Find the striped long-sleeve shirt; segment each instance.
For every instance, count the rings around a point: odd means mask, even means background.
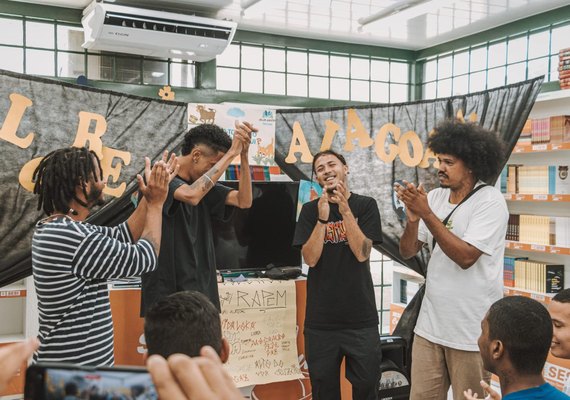
[[[137,276],[155,269],[157,265],[157,257],[152,245],[147,240],[141,239],[135,244],[126,223],[113,227],[103,227],[75,221],[62,215],[47,222],[38,222],[32,241],[32,261],[34,281],[38,299],[40,348],[33,358],[37,362],[65,362],[95,366],[114,364],[113,328],[107,283],[108,279]]]

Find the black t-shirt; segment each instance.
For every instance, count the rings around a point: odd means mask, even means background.
[[[163,207],[163,217],[161,245],[157,270],[142,276],[141,317],[155,303],[162,298],[179,291],[196,290],[206,295],[219,310],[220,308],[216,274],[215,253],[212,234],[211,218],[223,219],[225,202],[227,195],[232,189],[217,183],[196,206],[179,201],[174,198],[174,193],[180,186],[189,183],[176,176],[170,183],[168,195]]]
[[[330,203],[330,211],[322,254],[317,264],[309,270],[307,284],[307,301],[305,327],[319,329],[340,329],[373,327],[379,324],[369,260],[359,263],[349,247],[342,218],[337,204]],[[382,243],[382,238],[380,216],[376,202],[373,198],[352,193],[348,200],[349,206],[363,234],[375,244]],[[296,227],[293,245],[302,246],[309,238],[317,222],[318,212],[317,199],[303,205]]]

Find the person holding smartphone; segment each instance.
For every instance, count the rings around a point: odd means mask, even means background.
[[[394,185],[398,198],[405,203],[407,220],[404,232],[400,240],[400,253],[404,259],[412,258],[427,243],[432,253],[427,269],[425,294],[414,331],[411,365],[411,399],[445,400],[451,385],[454,400],[463,400],[463,391],[469,388],[476,389],[482,379],[489,382],[490,375],[484,368],[477,342],[481,329],[480,322],[492,303],[503,296],[503,261],[508,214],[506,203],[502,193],[494,187],[486,184],[499,174],[504,159],[503,144],[496,134],[476,124],[450,120],[439,125],[428,139],[428,146],[437,156],[440,187],[426,193],[422,186],[406,182]],[[484,392],[479,388],[478,393],[482,398]]]
[[[53,151],[43,158],[34,173],[34,193],[39,195],[38,209],[43,209],[47,217],[38,222],[32,240],[32,263],[34,282],[38,298],[40,347],[34,357],[34,362],[62,362],[93,366],[114,365],[113,326],[107,283],[108,279],[137,276],[155,269],[160,248],[162,220],[162,206],[166,198],[169,183],[179,170],[174,154],[168,161],[166,151],[161,159],[151,168],[149,158],[145,159],[145,182],[141,176],[137,176],[139,188],[143,196],[137,208],[127,221],[115,227],[97,226],[83,222],[89,215],[91,207],[101,203],[105,185],[100,160],[96,154],[86,148],[69,147]]]
[[[349,168],[343,156],[331,150],[326,150],[315,154],[313,161],[313,169],[319,184],[324,188],[321,197],[303,205],[296,228],[293,245],[301,247],[304,260],[310,267],[307,280],[307,304],[304,331],[306,356],[309,368],[313,399],[318,400],[340,399],[340,367],[342,359],[346,358],[346,376],[352,385],[353,399],[377,399],[381,357],[378,317],[369,261],[372,245],[382,242],[380,215],[375,199],[348,191],[348,179]]]

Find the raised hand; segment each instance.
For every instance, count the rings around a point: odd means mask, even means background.
[[[171,174],[168,170],[167,164],[162,160],[156,162],[152,168],[150,166],[150,159],[145,156],[145,177],[147,177],[146,184],[141,175],[137,175],[137,178],[139,189],[145,198],[149,205],[162,205],[166,199]],[[175,169],[176,173],[178,171],[176,167]]]
[[[329,196],[326,190],[323,190],[322,194],[318,201],[318,217],[319,219],[327,221],[330,213]]]
[[[485,399],[486,400],[501,400],[501,396],[494,390],[485,381],[481,381],[480,384],[481,386],[488,395]],[[467,389],[467,390],[463,392],[466,400],[479,400],[478,395],[477,393],[472,391],[471,389]]]
[[[333,192],[333,194],[329,196],[331,202],[339,205],[339,209],[340,213],[344,215],[347,211],[351,211],[349,207],[348,202],[349,193],[346,186],[344,182],[339,181],[336,187]]]
[[[160,356],[154,354],[148,358],[147,366],[160,398],[171,400],[235,400],[243,398],[229,374],[225,371],[218,355],[211,347],[205,346],[201,351],[199,357],[190,357],[180,354],[174,354],[166,360]]]
[[[251,143],[251,137],[253,132],[257,132],[259,130],[250,123],[245,121],[242,123],[240,123],[236,119],[235,124],[234,139],[237,134],[238,140],[242,140],[242,153],[247,154],[249,150],[249,147]]]
[[[402,186],[398,183],[394,183],[394,189],[398,198],[406,205],[406,215],[409,222],[417,222],[421,217],[421,216],[430,211],[427,199],[427,193],[421,183],[416,189],[414,184],[404,180]]]

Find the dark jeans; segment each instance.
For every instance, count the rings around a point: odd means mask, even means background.
[[[340,369],[342,358],[346,358],[346,377],[352,385],[352,394],[353,400],[376,400],[378,395],[378,388],[380,376],[380,365],[382,356],[380,346],[380,338],[377,326],[369,328],[333,330],[325,330],[305,328],[304,332],[305,342],[305,350],[312,390],[313,400],[341,400],[340,385]]]

